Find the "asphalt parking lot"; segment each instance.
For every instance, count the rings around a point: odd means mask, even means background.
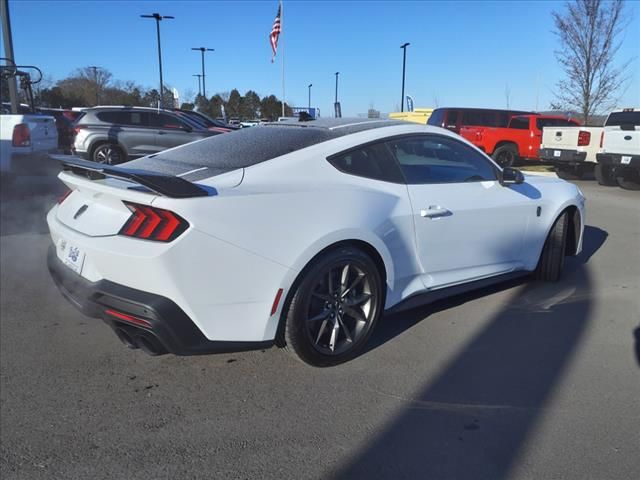
[[[279,349],[201,357],[150,356],[124,348],[110,329],[98,321],[84,318],[59,295],[46,271],[45,256],[49,242],[43,216],[61,188],[49,177],[23,179],[3,194],[0,248],[1,272],[0,370],[1,442],[0,475],[3,479],[313,478],[546,479],[632,479],[640,472],[640,362],[633,332],[640,326],[640,200],[638,193],[598,185],[592,181],[577,182],[587,197],[587,227],[583,255],[569,260],[563,280],[556,284],[514,282],[383,319],[366,354],[340,367],[314,370]]]

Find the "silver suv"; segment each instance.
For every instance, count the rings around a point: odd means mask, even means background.
[[[106,107],[87,108],[74,124],[75,137],[72,151],[76,154],[99,163],[116,164],[154,153],[197,140],[220,134],[222,132],[210,130],[205,126],[191,119],[186,115],[179,112],[142,107]]]

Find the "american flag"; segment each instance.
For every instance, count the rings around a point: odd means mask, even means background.
[[[271,61],[273,64],[277,51],[278,41],[281,30],[281,5],[279,4],[278,10],[272,28],[271,32],[269,37],[273,53]]]

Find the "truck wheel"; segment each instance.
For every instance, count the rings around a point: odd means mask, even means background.
[[[597,180],[598,184],[606,186],[616,186],[617,182],[613,175],[612,168],[598,163],[595,167],[594,171],[596,180]]]
[[[554,282],[559,279],[563,270],[565,257],[566,242],[569,218],[567,212],[563,212],[557,219],[549,234],[544,246],[534,275],[536,279],[544,281]]]
[[[638,170],[630,168],[625,168],[618,173],[616,177],[617,182],[620,187],[627,190],[633,190],[635,191],[640,190],[640,173]]]
[[[555,171],[558,177],[565,180],[578,180],[583,177],[584,171],[580,166],[560,166],[555,168]]]
[[[517,157],[517,149],[512,145],[502,145],[495,150],[492,157],[501,168],[513,166]]]

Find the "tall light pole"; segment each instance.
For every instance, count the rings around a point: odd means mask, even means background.
[[[152,18],[156,20],[157,34],[158,56],[159,65],[160,85],[159,97],[160,95],[160,107],[163,108],[164,106],[163,96],[164,90],[163,82],[162,61],[161,47],[160,34],[160,29],[159,24],[161,20],[168,19],[173,19],[176,17],[170,16],[163,16],[158,13],[154,13],[150,15],[141,15],[142,18]]]
[[[338,101],[338,81],[339,73],[341,72],[335,72],[336,81],[335,86],[335,102],[333,103],[337,103]]]
[[[95,89],[96,105],[99,105],[99,89],[97,71],[99,67],[95,66],[90,66],[89,68],[93,70],[94,75]]]
[[[198,77],[198,96],[201,96],[201,82],[200,80],[202,76],[201,74],[194,74],[191,76]]]
[[[204,53],[207,51],[215,51],[215,49],[203,47],[194,47],[190,49],[192,50],[201,52],[202,81],[202,94],[206,99],[206,94],[205,73],[205,68]]]
[[[310,84],[308,86],[308,105],[309,113],[310,115],[311,101],[311,87],[314,85]]]
[[[404,50],[403,51],[403,61],[402,82],[402,86],[401,107],[401,112],[403,112],[404,102],[405,81],[406,61],[406,47],[410,45],[410,43],[405,43],[399,47]]]

